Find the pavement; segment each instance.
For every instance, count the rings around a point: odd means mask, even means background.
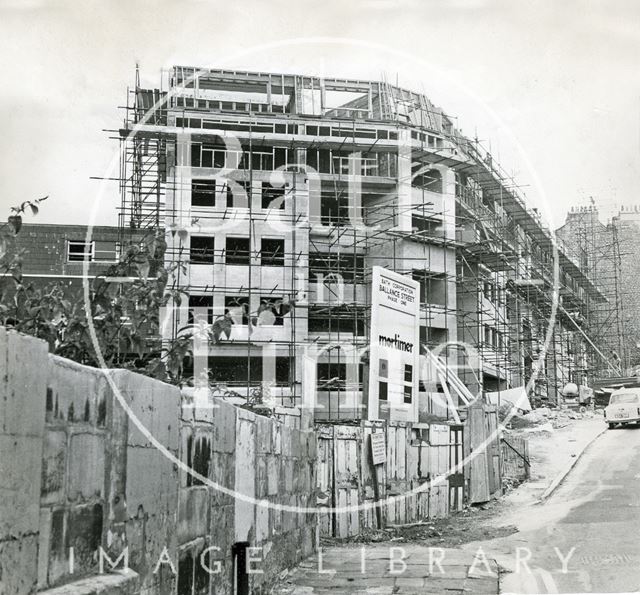
[[[498,594],[499,570],[496,562],[479,552],[467,552],[459,550],[424,546],[417,544],[398,544],[388,543],[353,546],[335,546],[324,548],[315,556],[305,561],[291,572],[284,583],[272,593],[279,595],[302,595],[328,593],[390,595],[395,593],[428,595],[445,593],[458,595],[466,593]]]
[[[562,480],[577,462],[589,445],[607,429],[602,416],[597,415],[574,421],[563,427],[553,429],[547,423],[548,429],[542,430],[534,427],[529,430],[518,431],[516,435],[529,437],[530,480],[505,496],[504,500],[507,505],[525,506],[547,498],[556,489]],[[509,432],[505,432],[505,437],[509,437]]]

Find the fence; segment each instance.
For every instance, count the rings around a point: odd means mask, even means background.
[[[475,403],[468,408],[465,426],[465,456],[469,462],[465,467],[465,477],[468,487],[468,503],[475,504],[485,502],[500,495],[502,491],[502,487],[500,463],[500,453],[497,410],[495,406],[482,403]]]
[[[501,458],[502,482],[507,482],[513,485],[523,482],[530,477],[530,465],[528,443],[528,439],[524,437],[508,436],[503,436],[501,440]]]
[[[463,454],[463,427],[443,424],[413,424],[401,422],[362,422],[358,425],[318,424],[318,505],[328,509],[332,507],[345,509],[338,512],[320,512],[320,535],[344,538],[388,525],[415,522],[423,519],[445,517],[451,510],[459,510],[463,507],[464,477],[461,465]],[[383,441],[372,436],[385,436]],[[442,481],[430,483],[440,477]]]

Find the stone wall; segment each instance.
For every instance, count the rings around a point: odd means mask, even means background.
[[[180,545],[178,554],[180,567],[178,594],[199,593],[198,586],[206,581],[206,572],[201,563],[203,556],[211,568],[219,562],[220,572],[212,577],[219,593],[230,593],[232,586],[233,562],[229,554],[234,543],[247,542],[256,549],[249,555],[257,561],[251,565],[257,572],[251,575],[253,593],[259,593],[262,585],[268,585],[279,573],[315,551],[317,515],[280,510],[279,505],[295,509],[316,506],[315,477],[316,437],[312,432],[302,432],[278,422],[222,402],[214,410],[182,409],[181,459],[201,475],[230,490],[235,490],[235,496],[202,484],[199,479],[183,471],[181,475],[177,534]]]
[[[0,593],[20,594],[67,585],[71,592],[84,593],[105,581],[99,570],[123,569],[126,556],[130,572],[117,574],[109,593],[230,593],[233,578],[232,545],[248,541],[255,574],[250,575],[251,593],[263,591],[278,573],[315,551],[316,515],[277,510],[277,505],[303,507],[315,505],[315,436],[226,403],[202,411],[184,406],[180,389],[124,370],[104,372],[49,355],[43,342],[0,329],[0,586]],[[232,491],[229,495],[204,482],[208,480]],[[188,473],[191,468],[202,477]]]
[[[3,595],[29,593],[35,590],[37,579],[37,566],[39,531],[39,502],[41,486],[46,384],[46,368],[42,364],[47,361],[47,348],[43,342],[9,333],[0,327],[0,591]]]

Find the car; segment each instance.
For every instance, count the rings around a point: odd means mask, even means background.
[[[640,388],[631,389],[625,388],[613,392],[610,397],[608,406],[605,408],[604,413],[605,420],[611,430],[618,424],[623,426],[632,423],[640,423]]]

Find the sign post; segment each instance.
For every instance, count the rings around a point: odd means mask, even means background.
[[[369,375],[368,390],[368,420],[385,419],[391,421],[418,421],[418,396],[420,300],[419,283],[410,278],[375,265],[373,270],[371,310]]]
[[[372,463],[374,466],[386,462],[386,447],[385,432],[370,433],[371,455]]]
[[[369,435],[370,439],[370,454],[371,472],[374,494],[376,505],[375,509],[378,528],[382,528],[382,511],[380,505],[380,489],[378,477],[378,470],[375,466],[386,463],[386,441],[385,430],[380,432],[373,432]]]

